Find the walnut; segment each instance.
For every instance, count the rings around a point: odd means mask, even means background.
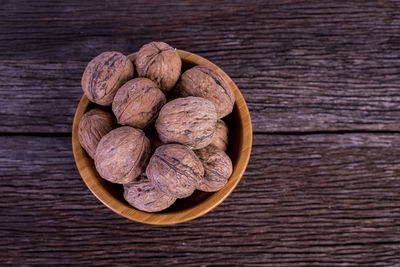
[[[213,145],[222,150],[225,152],[227,151],[228,143],[228,136],[229,130],[226,124],[223,120],[217,120],[215,133],[211,142],[210,145]]]
[[[137,78],[127,82],[119,89],[114,98],[112,105],[112,109],[117,119],[119,124],[126,125],[142,129],[147,127],[152,123],[153,123],[157,116],[159,111],[166,101],[166,97],[160,89],[156,87],[155,83],[146,78]]]
[[[124,184],[132,181],[140,175],[145,168],[150,156],[151,150],[150,143],[143,131],[128,126],[124,126],[113,130],[103,137],[100,141],[96,150],[95,159],[95,166],[101,177],[111,182],[116,183]]]
[[[113,115],[105,111],[96,108],[91,110],[83,115],[79,124],[78,134],[78,138],[81,145],[89,155],[92,158],[94,158],[96,149],[101,138],[109,132],[116,127],[117,123]]]
[[[201,162],[197,157],[192,150],[185,146],[180,144],[166,144],[168,145],[163,145],[157,148],[152,156],[146,169],[146,175],[158,191],[162,192],[172,197],[181,198],[187,197],[191,195],[199,184],[204,174],[204,170]]]
[[[178,98],[169,102],[163,106],[156,121],[155,126],[159,135],[160,140],[165,143],[172,143],[174,142],[184,144],[193,149],[200,149],[210,144],[214,135],[217,118],[216,112],[213,103],[203,98],[197,97],[186,97],[184,98]]]
[[[232,112],[235,99],[233,91],[228,82],[218,73],[214,70],[206,66],[199,65],[185,71],[182,75],[180,81],[176,84],[181,96],[196,96],[205,98],[214,103],[217,111],[218,118],[224,117]]]
[[[165,209],[169,207],[176,201],[175,197],[168,196],[165,194],[156,190],[154,186],[146,176],[140,176],[139,181],[134,181],[124,185],[124,197],[127,202],[134,207],[140,210],[148,212],[157,212]]]
[[[197,188],[202,191],[210,192],[214,192],[220,190],[227,182],[232,173],[232,164],[231,160],[227,154],[218,148],[212,145],[210,145],[205,148],[198,150],[194,151],[201,161],[203,165],[205,172],[204,176],[200,184]]]
[[[157,85],[160,88],[167,94],[175,85],[178,80],[181,73],[181,59],[176,49],[163,42],[151,42],[151,43],[144,45],[136,54],[135,64],[139,77],[146,77],[154,81]]]
[[[93,59],[89,62],[84,72],[81,82],[83,90],[89,100],[103,106],[110,106],[118,89],[127,81],[133,77],[133,63],[125,56],[118,52],[104,52]]]

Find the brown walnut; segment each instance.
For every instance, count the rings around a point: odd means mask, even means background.
[[[169,102],[163,106],[156,121],[155,126],[159,135],[160,140],[165,143],[180,143],[188,146],[193,149],[200,149],[210,144],[214,135],[217,118],[217,115],[213,103],[203,98],[197,97],[187,97],[183,98],[178,98]]]
[[[210,145],[205,148],[199,150],[195,150],[195,154],[199,157],[203,165],[205,173],[203,178],[197,189],[208,192],[214,192],[220,190],[227,182],[232,173],[232,164],[231,160],[227,154],[218,148],[212,145]]]
[[[157,148],[152,156],[146,169],[146,175],[158,191],[162,192],[172,197],[181,198],[187,197],[191,195],[199,184],[204,174],[204,170],[201,162],[197,157],[192,150],[185,146],[180,144],[166,144],[168,145],[163,145]]]
[[[182,75],[180,81],[176,84],[181,96],[196,96],[205,98],[214,103],[217,112],[218,118],[224,117],[232,112],[235,99],[233,91],[228,82],[216,71],[206,66],[199,65],[185,71]]]
[[[175,85],[178,80],[181,73],[181,59],[176,49],[163,42],[151,42],[141,47],[141,49],[136,53],[135,64],[139,77],[145,77],[154,81],[160,89],[161,88],[166,95]]]
[[[111,104],[118,89],[127,81],[133,77],[133,63],[125,56],[118,52],[103,52],[88,63],[81,80],[82,87],[85,94],[89,100],[100,105],[107,106]]]
[[[227,151],[228,145],[228,138],[229,130],[226,124],[223,120],[218,120],[216,124],[216,130],[211,143],[209,144],[212,145],[213,145],[222,150],[225,152]]]
[[[96,108],[91,110],[83,115],[79,124],[78,135],[79,141],[81,145],[89,155],[93,159],[95,156],[96,149],[101,138],[109,132],[116,127],[117,123],[113,115],[105,111]]]
[[[103,137],[100,141],[97,148],[95,158],[95,166],[101,177],[111,182],[115,183],[124,184],[132,181],[140,175],[144,170],[149,159],[151,151],[150,143],[143,131],[128,126],[124,126],[113,130]]]
[[[139,181],[134,181],[124,185],[124,197],[127,202],[134,207],[140,210],[148,212],[157,212],[165,209],[169,207],[176,201],[175,197],[168,196],[165,194],[156,190],[154,186],[146,176],[140,176]]]
[[[146,78],[137,78],[129,81],[122,86],[115,95],[112,105],[112,109],[117,119],[119,124],[126,125],[142,129],[148,127],[156,118],[160,109],[166,103],[166,98],[162,91],[158,88],[154,82]]]

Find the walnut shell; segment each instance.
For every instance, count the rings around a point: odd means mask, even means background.
[[[165,194],[156,190],[154,186],[146,176],[141,176],[139,181],[134,181],[124,185],[124,197],[127,202],[134,207],[140,210],[148,212],[157,212],[165,209],[169,207],[176,201],[175,197],[168,196]]]
[[[222,150],[225,152],[227,151],[228,145],[229,140],[228,139],[229,130],[226,124],[223,120],[217,120],[216,127],[216,129],[211,143],[209,144],[212,145],[213,145]]]
[[[147,77],[156,83],[158,87],[162,89],[166,94],[173,88],[178,80],[181,73],[181,66],[182,64],[181,59],[176,49],[163,42],[152,42],[141,47],[141,48],[136,54],[135,64],[139,77]]]
[[[163,106],[156,121],[155,126],[159,135],[160,140],[165,143],[179,143],[184,144],[193,149],[200,149],[210,144],[214,135],[217,116],[213,103],[203,98],[195,97],[185,97],[176,99],[169,102]]]
[[[105,111],[96,108],[91,110],[83,115],[79,124],[78,135],[79,141],[81,145],[89,155],[93,159],[95,156],[96,149],[101,138],[117,126],[117,122],[113,115]]]
[[[160,89],[156,87],[155,83],[146,78],[137,78],[129,81],[122,86],[115,95],[112,105],[112,109],[117,119],[119,124],[126,125],[142,129],[148,127],[156,118],[160,109],[166,102],[166,97]]]
[[[206,66],[199,65],[185,71],[182,75],[180,81],[176,84],[181,96],[196,96],[205,98],[214,103],[217,112],[218,118],[224,117],[232,112],[235,99],[233,91],[228,82],[216,71]]]
[[[85,94],[89,100],[100,105],[107,106],[111,104],[118,89],[127,81],[133,77],[133,63],[125,56],[118,52],[103,52],[88,63],[81,80],[82,87]]]
[[[150,143],[143,131],[128,126],[124,126],[113,130],[103,137],[100,141],[97,148],[95,158],[95,166],[101,177],[111,182],[115,183],[124,184],[132,181],[140,175],[144,170],[149,159],[151,151]]]
[[[194,152],[184,145],[176,144],[166,144],[168,145],[163,145],[157,148],[152,156],[146,169],[146,175],[158,191],[162,192],[172,197],[181,198],[187,197],[191,195],[199,184],[204,174],[204,170],[201,162],[194,153]]]
[[[194,151],[201,161],[203,165],[205,173],[200,185],[197,186],[197,189],[207,192],[214,192],[220,190],[227,182],[232,173],[232,164],[231,160],[227,154],[223,151],[212,145],[210,145],[205,148],[198,150]]]

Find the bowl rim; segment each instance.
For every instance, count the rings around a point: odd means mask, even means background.
[[[240,121],[245,123],[242,127],[242,134],[240,138],[242,142],[236,165],[240,164],[238,168],[240,172],[236,173],[237,179],[229,179],[228,183],[230,187],[225,193],[218,197],[217,193],[223,190],[215,192],[206,201],[208,205],[200,210],[196,209],[196,205],[187,209],[183,215],[171,217],[174,212],[168,214],[158,213],[149,213],[138,210],[128,205],[123,205],[112,196],[93,176],[99,176],[98,173],[91,168],[88,156],[81,146],[78,139],[78,133],[79,123],[90,102],[84,94],[81,98],[74,116],[72,131],[72,146],[75,163],[82,179],[91,192],[107,207],[116,213],[130,220],[146,224],[159,225],[169,225],[186,222],[197,218],[211,211],[224,201],[233,191],[243,176],[249,161],[251,152],[253,135],[250,114],[245,100],[238,87],[226,73],[212,62],[200,56],[187,51],[176,49],[182,60],[197,65],[206,65],[217,71],[221,75],[225,78],[232,87],[235,97],[235,106],[237,104]],[[127,56],[132,62],[135,57],[135,52]],[[181,212],[178,211],[176,215]]]

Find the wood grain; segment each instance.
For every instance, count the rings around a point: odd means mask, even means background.
[[[296,0],[248,1],[187,1],[176,3],[165,1],[105,1],[93,3],[88,1],[4,0],[0,5],[0,266],[60,266],[65,265],[96,266],[207,266],[396,266],[400,265],[400,108],[399,74],[400,60],[400,2],[388,0],[366,1],[300,1]],[[81,96],[80,77],[88,61],[105,50],[116,50],[129,55],[142,45],[153,40],[165,41],[176,47],[205,57],[223,69],[236,82],[247,102],[255,130],[253,153],[245,175],[233,193],[213,211],[193,221],[175,226],[149,226],[132,222],[110,211],[92,195],[80,178],[73,159],[70,136],[74,112]]]
[[[80,77],[89,59],[106,50],[116,50],[128,54],[139,49],[141,45],[156,39],[165,41],[176,47],[199,54],[221,67],[237,84],[247,101],[256,132],[294,132],[352,130],[399,131],[400,101],[398,71],[400,64],[400,1],[297,1],[293,0],[277,1],[223,1],[217,5],[202,1],[187,1],[179,3],[170,3],[163,1],[139,1],[133,5],[130,1],[108,1],[94,5],[89,2],[75,0],[63,2],[21,0],[17,1],[2,1],[0,12],[0,116],[2,132],[39,132],[43,133],[60,132],[71,133],[72,118],[81,94]]]
[[[167,266],[232,265],[265,266],[397,266],[400,261],[400,134],[317,134],[313,135],[255,135],[253,153],[245,176],[234,192],[215,210],[193,221],[175,226],[150,226],[132,222],[114,213],[103,205],[89,192],[76,170],[72,154],[70,137],[50,137],[0,136],[0,191],[0,261],[3,265],[87,265],[108,266],[112,265]]]

